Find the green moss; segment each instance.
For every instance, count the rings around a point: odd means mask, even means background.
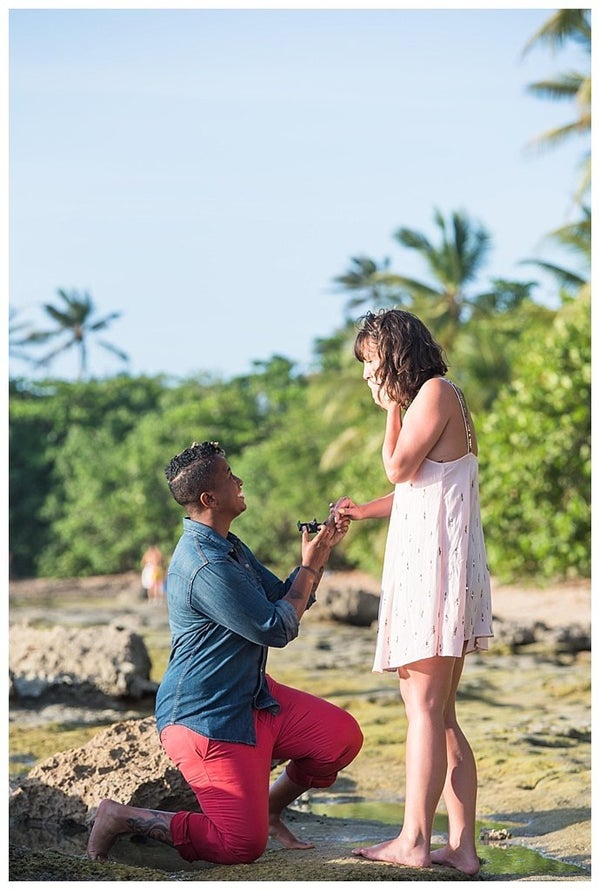
[[[267,853],[256,862],[249,865],[201,866],[190,871],[179,871],[169,874],[155,869],[130,866],[112,862],[99,862],[48,851],[37,852],[11,846],[9,850],[9,881],[163,881],[167,880],[176,881],[298,881],[300,873],[302,881],[388,881],[392,880],[425,881],[465,880],[465,875],[448,868],[417,869],[370,862],[352,856],[351,851],[338,842],[335,854],[325,852],[321,857],[312,851],[295,851],[291,854],[287,851]]]
[[[150,679],[156,683],[160,683],[167,666],[169,655],[169,637],[162,632],[144,634],[144,640],[151,663]]]
[[[11,845],[9,849],[9,881],[16,881],[81,881],[165,881],[165,872],[148,868],[137,868],[114,863],[103,863],[46,850],[35,851]]]
[[[73,748],[78,748],[84,745],[103,728],[112,724],[83,725],[75,727],[71,726],[66,727],[63,723],[47,724],[43,726],[28,727],[10,723],[9,728],[9,754],[10,764],[9,771],[11,778],[18,777],[24,770],[29,770],[37,763],[43,761],[59,752]]]

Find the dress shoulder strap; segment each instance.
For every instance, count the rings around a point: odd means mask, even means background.
[[[464,396],[460,388],[450,380],[447,378],[443,378],[452,386],[457,396],[460,405],[464,423],[468,448],[468,452],[472,453],[472,432],[468,417],[468,413]]]

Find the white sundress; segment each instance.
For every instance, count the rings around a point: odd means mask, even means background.
[[[462,393],[451,381],[446,380],[454,389],[461,405],[468,442],[468,453],[453,461],[439,462],[425,459],[414,479],[396,485],[391,513],[384,560],[376,647],[373,672],[393,671],[404,665],[433,656],[461,656],[463,652],[488,649],[488,638],[493,636],[490,578],[481,523],[477,458],[471,449],[471,433]]]

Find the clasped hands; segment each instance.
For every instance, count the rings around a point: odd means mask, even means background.
[[[347,532],[352,519],[358,519],[357,506],[349,497],[344,496],[329,505],[329,516],[319,525],[319,529],[314,537],[309,538],[309,533],[305,528],[302,532],[304,545],[313,545],[313,549],[332,549],[341,541]]]
[[[334,503],[330,503],[330,511],[328,519],[331,519],[336,529],[345,535],[349,527],[351,520],[360,518],[358,514],[358,510],[357,506],[353,500],[347,496],[343,496]]]

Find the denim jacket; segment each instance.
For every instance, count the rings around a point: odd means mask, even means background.
[[[299,620],[293,606],[282,599],[289,590],[298,568],[283,582],[258,561],[249,549],[231,531],[226,539],[208,526],[185,517],[183,521],[184,532],[175,549],[169,566],[166,588],[171,634],[171,650],[168,664],[156,696],[156,719],[158,731],[172,724],[181,724],[212,739],[255,745],[254,709],[268,709],[276,714],[280,707],[269,691],[265,677],[268,646],[282,648],[298,635]]]

